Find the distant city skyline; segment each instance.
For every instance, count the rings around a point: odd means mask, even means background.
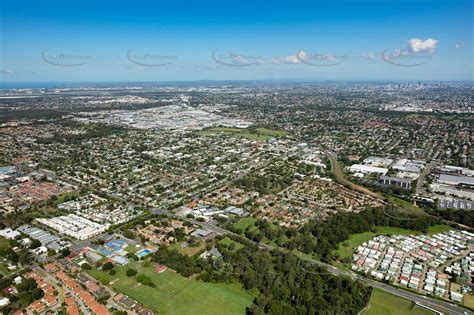
[[[1,58],[0,69],[2,82],[61,82],[140,81],[254,80],[363,81],[469,81],[473,80],[472,21],[473,6],[471,1],[339,1],[335,3],[317,1],[299,2],[279,1],[273,2],[253,1],[228,2],[220,1],[184,2],[140,1],[136,2],[116,1],[41,1],[19,1],[7,0],[2,2],[1,42]]]

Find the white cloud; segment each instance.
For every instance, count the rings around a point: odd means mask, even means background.
[[[434,53],[438,45],[439,41],[435,39],[429,38],[425,40],[420,39],[416,38],[413,38],[408,41],[408,44],[404,51],[415,54],[419,53],[421,54],[425,53],[426,54],[430,54]]]
[[[3,74],[12,74],[16,73],[11,69],[8,69],[9,68],[5,69],[2,69],[1,72]]]
[[[297,64],[301,63],[300,59],[295,55],[288,55],[290,56],[286,56],[274,58],[271,59],[271,62],[275,64]]]
[[[297,59],[302,62],[306,63],[310,63],[314,64],[319,63],[322,65],[326,64],[327,65],[333,63],[338,63],[342,62],[343,59],[346,59],[346,56],[332,54],[318,53],[311,53],[309,54],[302,50],[296,54]]]
[[[236,55],[232,56],[233,63],[234,62],[238,64],[247,64],[250,62],[247,59],[240,55]]]
[[[464,48],[464,42],[458,42],[460,43],[457,43],[453,46],[458,49]]]
[[[266,62],[259,56],[249,56],[233,54],[230,54],[229,56],[232,61],[233,64],[242,65],[244,65],[261,64]]]

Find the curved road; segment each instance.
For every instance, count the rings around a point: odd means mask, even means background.
[[[381,200],[385,199],[382,196],[366,188],[356,184],[347,179],[344,174],[342,170],[333,153],[323,149],[325,156],[329,158],[332,166],[332,170],[338,181],[353,189],[373,197]],[[432,215],[421,210],[423,213],[418,215],[423,215],[434,218],[440,218],[445,223],[449,225],[456,225],[463,229],[469,230],[473,230],[473,228],[469,226],[464,225],[454,221],[446,220],[440,217]]]
[[[381,199],[383,200],[382,196],[366,188],[356,184],[350,181],[345,177],[341,168],[334,155],[328,151],[324,150],[324,152],[325,156],[329,158],[331,163],[333,173],[340,182],[345,185],[348,186],[353,189],[363,193],[377,199]]]

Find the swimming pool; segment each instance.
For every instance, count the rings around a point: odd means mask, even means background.
[[[136,253],[136,257],[137,256],[140,258],[145,256],[149,254],[150,252],[151,254],[151,250],[147,249],[144,249]]]

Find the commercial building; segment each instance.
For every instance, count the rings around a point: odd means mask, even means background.
[[[388,171],[388,169],[386,168],[375,167],[366,165],[359,164],[355,164],[351,166],[350,165],[349,171],[353,173],[375,174],[380,174],[385,175]]]
[[[408,178],[400,178],[385,176],[381,176],[380,178],[380,182],[385,185],[393,186],[397,186],[406,189],[411,189],[413,180]]]
[[[364,164],[376,167],[386,167],[390,166],[393,162],[393,160],[391,159],[378,157],[376,156],[369,156],[369,157],[363,160],[363,162]]]
[[[461,190],[456,188],[451,185],[439,184],[430,184],[430,190],[434,192],[444,193],[445,194],[458,197],[472,199],[470,200],[474,200],[474,193],[470,191],[466,190]]]
[[[49,227],[54,229],[60,233],[73,237],[79,240],[84,240],[94,236],[96,236],[106,231],[109,225],[103,225],[73,214],[70,215],[57,217],[49,219],[37,219],[36,221]]]
[[[438,182],[450,185],[461,185],[459,184],[470,186],[474,186],[474,177],[464,176],[458,175],[440,174],[439,177]]]
[[[6,228],[8,229],[0,230],[0,236],[1,236],[7,239],[14,239],[20,236],[22,234],[16,231],[11,229],[12,228]]]

